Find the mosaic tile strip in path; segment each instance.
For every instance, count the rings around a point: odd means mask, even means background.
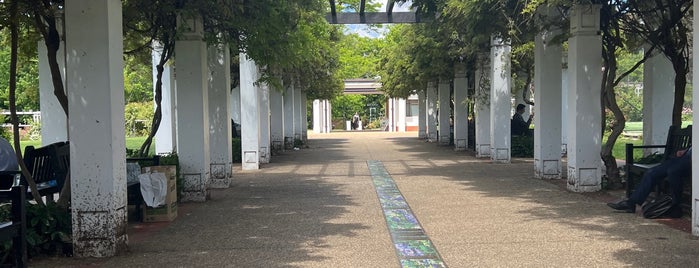
[[[380,161],[370,159],[367,163],[384,215],[401,267],[409,268],[426,267],[447,267],[441,258],[436,248],[424,231],[390,175]]]

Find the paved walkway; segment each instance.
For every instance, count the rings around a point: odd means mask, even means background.
[[[418,140],[414,133],[352,132],[309,136],[309,148],[285,152],[273,158],[274,163],[265,165],[258,171],[241,171],[235,174],[234,185],[231,189],[213,191],[211,201],[181,204],[178,218],[173,223],[135,224],[130,229],[130,250],[122,255],[105,259],[50,258],[32,261],[32,266],[41,267],[73,266],[126,267],[400,267],[399,254],[411,253],[394,244],[400,236],[395,229],[388,229],[385,215],[392,213],[377,196],[390,178],[420,226],[424,240],[430,240],[436,250],[431,256],[442,260],[448,267],[699,267],[699,243],[689,233],[668,227],[658,221],[646,220],[637,215],[614,213],[600,200],[613,198],[602,194],[585,195],[567,192],[559,184],[534,179],[531,160],[516,159],[513,164],[491,164],[472,155]],[[392,221],[411,218],[393,215],[387,219],[390,227]],[[368,162],[376,166],[371,171]]]

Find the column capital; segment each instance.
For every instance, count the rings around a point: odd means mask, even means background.
[[[509,46],[511,43],[510,38],[506,39],[501,36],[501,34],[493,34],[491,37],[491,46]]]
[[[181,40],[201,40],[203,37],[203,22],[200,16],[187,16],[179,13],[177,20],[177,27],[182,30],[182,35]]]
[[[601,5],[576,5],[571,9],[570,22],[570,31],[572,35],[598,35],[600,27],[600,13]]]
[[[463,78],[467,76],[467,71],[466,64],[462,62],[459,62],[455,64],[454,68],[455,78]]]

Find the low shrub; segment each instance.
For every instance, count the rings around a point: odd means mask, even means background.
[[[534,136],[511,136],[511,157],[533,157],[534,153]]]

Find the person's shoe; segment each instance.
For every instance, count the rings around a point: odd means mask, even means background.
[[[616,203],[607,203],[608,206],[616,210],[617,210],[629,213],[635,213],[636,206],[635,205],[628,202],[628,200],[624,200]]]

